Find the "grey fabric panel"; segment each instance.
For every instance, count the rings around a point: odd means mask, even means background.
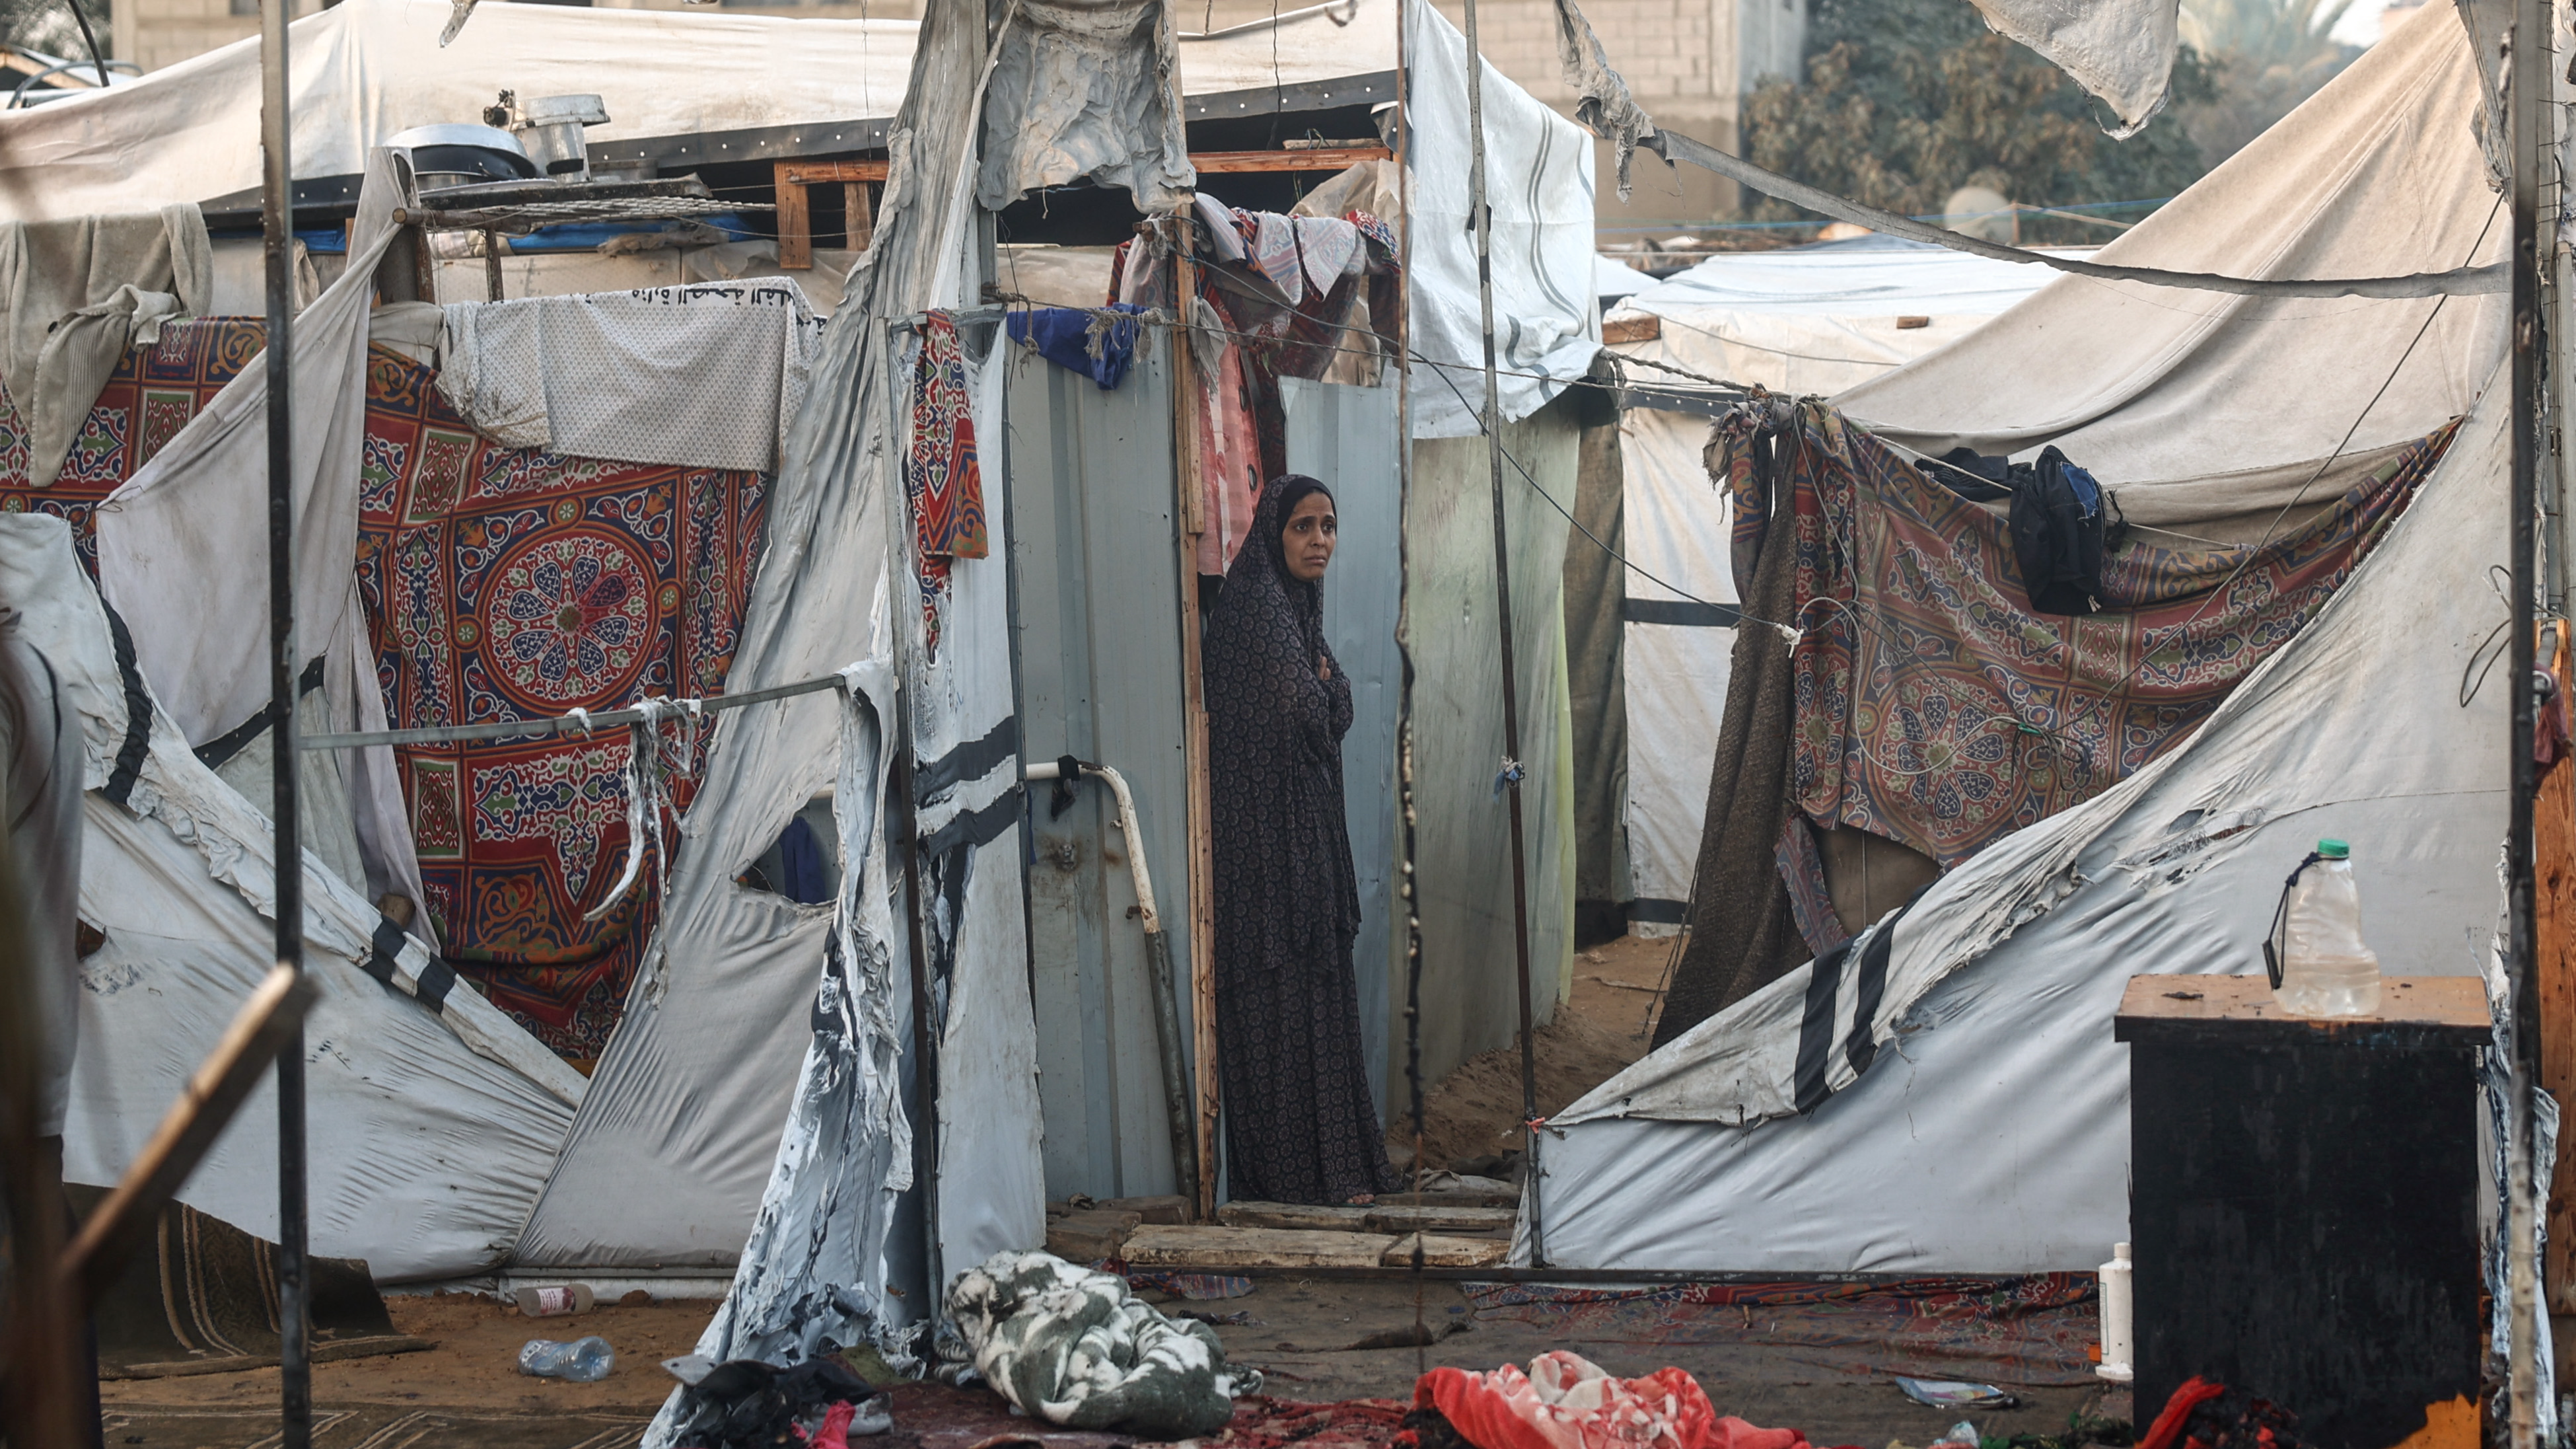
[[[1325,622],[1330,646],[1352,685],[1356,722],[1342,743],[1346,814],[1362,919],[1353,949],[1364,1052],[1373,1098],[1385,1118],[1404,1108],[1404,1092],[1389,1092],[1389,1024],[1399,1016],[1401,934],[1392,928],[1400,903],[1396,890],[1397,809],[1396,744],[1402,674],[1393,628],[1401,600],[1395,391],[1285,380],[1288,468],[1322,480],[1334,491],[1340,538],[1326,584]]]
[[[1142,211],[1170,211],[1195,183],[1180,119],[1173,110],[1175,43],[1169,9],[1161,0],[1015,0],[1016,17],[1002,33],[986,106],[977,199],[987,210],[1000,211],[1030,190],[1087,178],[1103,186],[1124,186]]]
[[[1409,573],[1406,608],[1416,671],[1413,718],[1423,985],[1422,1068],[1429,1086],[1467,1058],[1515,1040],[1513,913],[1507,803],[1494,789],[1503,754],[1501,684],[1495,615],[1494,536],[1486,442],[1472,438],[1415,441],[1406,523]],[[1574,865],[1570,735],[1561,600],[1566,520],[1507,459],[1504,496],[1511,555],[1522,752],[1528,774],[1523,793],[1534,1008],[1538,1021],[1550,1017],[1571,976]],[[1574,503],[1578,429],[1572,401],[1563,398],[1502,429],[1506,450],[1564,509]],[[1403,1042],[1392,1043],[1392,1079],[1401,1082]]]
[[[1615,418],[1607,425],[1584,428],[1579,446],[1574,517],[1586,533],[1569,534],[1562,573],[1574,772],[1575,898],[1578,902],[1621,902],[1631,894],[1625,840],[1627,737],[1622,623],[1625,570],[1609,550],[1624,553],[1620,435]]]
[[[831,914],[735,885],[733,878],[840,769],[843,704],[822,692],[725,715],[667,892],[659,962],[640,969],[626,1012],[517,1250],[521,1264],[596,1267],[733,1263],[763,1195],[811,1035],[809,1013],[823,979]],[[935,3],[925,20],[904,110],[889,141],[892,165],[874,246],[823,337],[805,405],[790,433],[788,459],[770,494],[766,545],[727,690],[735,693],[812,678],[871,657],[870,604],[887,582],[888,495],[895,482],[883,436],[890,412],[884,320],[954,300],[934,293],[942,259],[962,244],[955,221],[972,113],[957,100],[972,95],[981,61],[981,9]]]

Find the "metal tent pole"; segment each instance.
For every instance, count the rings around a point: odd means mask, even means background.
[[[1475,237],[1483,344],[1484,392],[1481,423],[1488,444],[1504,730],[1503,779],[1507,790],[1524,1124],[1534,1124],[1537,1117],[1523,799],[1513,609],[1510,582],[1491,260],[1486,148],[1482,108],[1482,65],[1476,0],[1465,0],[1463,14],[1470,138],[1470,210]],[[1545,1266],[1537,1128],[1525,1125],[1524,1165],[1528,1184],[1526,1203],[1533,1264]]]
[[[2537,1445],[2536,1373],[2537,1283],[2532,1093],[2537,1083],[2539,1028],[2533,838],[2537,769],[2532,753],[2538,700],[2535,693],[2538,404],[2546,321],[2540,313],[2539,266],[2543,244],[2537,202],[2547,118],[2549,18],[2545,0],[2514,0],[2508,95],[2512,162],[2510,519],[2511,606],[2508,752],[2510,808],[2507,848],[2508,941],[2513,1053],[2509,1094],[2507,1227],[2510,1340],[2509,1409],[2510,1443],[2520,1449]]]
[[[291,328],[294,288],[288,32],[291,0],[263,0],[261,38],[264,262],[265,266],[272,754],[275,885],[275,953],[280,964],[301,973],[303,956],[296,696],[298,665],[294,608],[291,377]],[[278,1281],[281,1387],[281,1449],[310,1449],[312,1415],[308,1310],[305,1065],[300,1024],[287,1039],[277,1061],[279,1185]]]

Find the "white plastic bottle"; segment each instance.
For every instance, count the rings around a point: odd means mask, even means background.
[[[2099,1266],[2101,1361],[2096,1367],[2097,1376],[2109,1382],[2126,1383],[2133,1381],[2133,1268],[2130,1243],[2115,1243],[2113,1258]]]
[[[2308,1017],[2368,1016],[2380,1010],[2381,978],[2377,957],[2363,941],[2359,897],[2351,870],[2349,846],[2341,840],[2327,839],[2318,841],[2318,861],[2304,869],[2289,894],[2284,921],[2281,984],[2274,996],[2285,1012]]]

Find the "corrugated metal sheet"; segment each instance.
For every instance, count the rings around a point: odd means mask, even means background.
[[[1170,922],[1181,1009],[1187,1021],[1186,806],[1168,349],[1140,357],[1119,390],[1104,393],[1088,378],[1034,359],[1012,367],[1009,407],[1009,468],[1021,585],[1019,630],[1026,757],[1046,761],[1068,754],[1120,770],[1137,801],[1158,905]],[[1051,1199],[1078,1192],[1100,1198],[1176,1191],[1161,1087],[1145,951],[1114,805],[1104,787],[1086,783],[1065,815],[1051,816],[1048,786],[1032,789],[1035,857],[1030,867],[1032,982],[1038,1028],[1046,1185]]]

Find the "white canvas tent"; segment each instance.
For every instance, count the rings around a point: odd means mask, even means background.
[[[2505,602],[2475,582],[2504,562],[2505,400],[2495,382],[2504,344],[2502,298],[2265,301],[2059,281],[1961,344],[1840,398],[1850,413],[1906,447],[2027,451],[2054,441],[2115,491],[2131,518],[2194,532],[2268,517],[2397,443],[2470,416],[2409,512],[2318,619],[2256,671],[2191,739],[2103,796],[1997,843],[1941,880],[1894,927],[1879,1007],[1855,1025],[1853,983],[1802,967],[1699,1025],[1557,1116],[1543,1183],[1548,1258],[1563,1265],[1799,1270],[2012,1271],[2083,1268],[2127,1232],[2126,1054],[2111,1040],[2111,1011],[2131,974],[2251,974],[2284,868],[2323,835],[2353,840],[2369,938],[2391,973],[2463,974],[2476,970],[2495,924],[2495,855],[2504,831],[2501,689],[2461,695],[2465,666],[2508,616]],[[2457,20],[2439,11],[2412,19],[2289,118],[2101,255],[2106,260],[2257,275],[2356,275],[2442,269],[2501,255],[2504,228],[2469,124],[2479,91]],[[1811,998],[1834,1041],[1856,1028],[1881,1047],[1865,1074],[1831,1054],[1822,1105],[1795,1116],[1788,1085]]]
[[[867,1194],[903,1186],[902,1096],[935,1094],[940,1121],[932,1250],[955,1265],[1042,1231],[1018,838],[991,824],[1020,814],[1010,672],[999,613],[1005,553],[960,564],[944,650],[889,676],[898,622],[920,616],[889,550],[884,350],[861,344],[889,317],[971,300],[980,282],[970,206],[940,156],[962,164],[965,119],[951,106],[924,113],[884,204],[876,251],[852,278],[847,336],[824,348],[769,503],[768,540],[729,692],[854,672],[850,686],[727,714],[663,903],[663,929],[607,1053],[586,1083],[466,990],[431,1005],[458,1048],[408,1045],[433,968],[415,946],[366,948],[376,925],[361,902],[352,951],[390,983],[389,1003],[330,1040],[370,1096],[315,1185],[314,1251],[369,1258],[383,1280],[452,1278],[514,1267],[607,1276],[723,1271],[741,1254],[762,1200],[796,1202],[810,1170],[874,1172]],[[391,131],[486,101],[488,89],[602,89],[625,79],[609,56],[689,53],[690,71],[608,97],[621,128],[600,144],[678,145],[892,111],[890,98],[778,86],[836,43],[849,75],[880,76],[889,26],[491,5],[445,58],[431,44],[449,8],[410,0],[357,0],[297,23],[299,171],[328,183]],[[240,180],[257,105],[251,51],[240,46],[137,84],[0,122],[10,157],[0,217],[220,199]],[[958,831],[960,903],[933,925],[939,1083],[915,1080],[906,958],[860,959],[860,942],[887,943],[857,899],[818,909],[738,886],[736,873],[830,788],[855,891],[880,826],[868,794],[901,717],[923,771],[952,777],[922,801],[922,832]],[[1588,265],[1592,153],[1572,127],[1487,69],[1488,131],[1498,157],[1541,180],[1498,199],[1497,289],[1524,325],[1504,415],[1524,422],[1590,363],[1598,316],[1588,292],[1554,297],[1549,280]],[[91,1077],[81,1176],[111,1181],[135,1149],[118,1122],[148,1121],[171,1076],[211,1046],[223,1001],[267,963],[254,898],[200,944],[222,967],[174,959],[204,993],[191,1011],[139,1010],[93,989],[80,1070]],[[1284,18],[1276,72],[1268,34],[1180,43],[1195,115],[1213,95],[1275,97],[1274,78],[1363,98],[1384,84],[1397,6],[1389,0],[1344,16]],[[1433,239],[1415,265],[1414,335],[1449,339],[1456,386],[1474,395],[1473,259],[1464,242]],[[1463,47],[1435,12],[1416,4],[1417,144],[1464,153]],[[257,1133],[239,1129],[182,1195],[255,1231],[272,1230],[275,1169]],[[1454,802],[1456,863],[1498,869],[1488,755],[1424,782]],[[1490,647],[1480,632],[1441,683],[1477,728],[1497,709]],[[850,982],[848,1055],[810,1055],[820,984]],[[1427,368],[1418,437],[1472,437],[1474,420]],[[1415,190],[1428,236],[1463,226],[1464,196],[1451,177]],[[88,855],[94,881],[123,880],[149,845],[106,836]],[[1438,583],[1471,596],[1487,577],[1464,545],[1491,535],[1461,512],[1457,563]],[[1492,883],[1449,872],[1472,931],[1493,933]],[[844,1113],[834,1157],[819,1126],[779,1150],[791,1110]],[[1563,645],[1535,626],[1524,631],[1524,688],[1550,687],[1536,662]],[[482,1116],[508,1137],[489,1154],[463,1150],[450,1125]],[[971,94],[975,81],[947,56],[929,57],[933,95]],[[1544,597],[1563,532],[1533,531],[1533,588]],[[153,895],[103,908],[139,942]],[[700,90],[764,97],[758,113],[707,110]],[[315,886],[317,953],[343,895]],[[265,867],[216,852],[248,896]],[[864,1260],[884,1214],[837,1244]],[[897,1243],[896,1279],[938,1270]],[[998,369],[979,374],[978,417],[993,406]],[[1526,441],[1515,443],[1541,479],[1557,476]],[[315,1117],[338,1108],[329,1082],[316,1086]],[[1554,753],[1564,740],[1539,724],[1528,738]],[[1546,504],[1515,494],[1516,526]],[[895,87],[915,60],[905,26]],[[428,1143],[394,1170],[380,1158]]]
[[[1734,639],[1734,584],[1728,564],[1729,514],[1703,463],[1710,420],[1694,413],[1635,407],[1619,420],[1623,518],[1627,553],[1622,640],[1628,732],[1625,825],[1633,888],[1630,918],[1639,934],[1673,934],[1684,919],[1709,791],[1711,741],[1717,738]],[[1717,256],[1629,295],[1604,323],[1654,322],[1655,336],[1612,347],[1619,354],[1790,396],[1840,393],[1957,341],[2035,292],[2050,279],[2038,269],[1882,236],[1808,247]],[[1640,364],[1628,370],[1638,383],[1677,381],[1674,375]]]

